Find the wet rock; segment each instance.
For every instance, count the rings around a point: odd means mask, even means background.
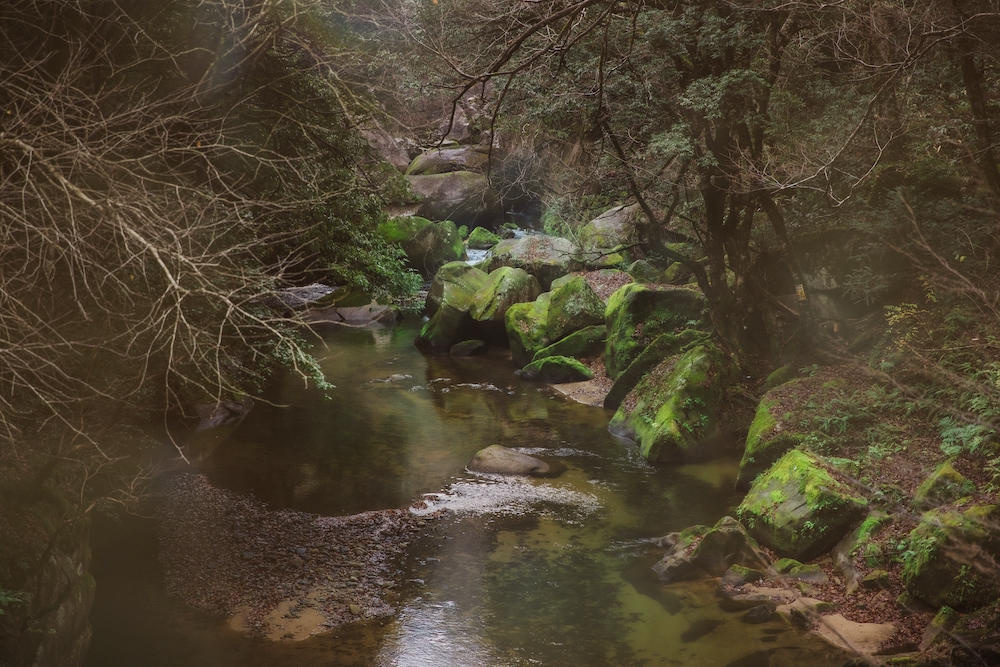
[[[542,460],[499,445],[492,445],[477,452],[466,468],[474,472],[517,475],[547,476],[551,471],[550,466]]]
[[[736,564],[730,567],[724,572],[720,580],[720,590],[737,588],[747,584],[759,582],[765,578],[763,570]]]
[[[742,621],[749,624],[758,624],[767,622],[772,619],[775,613],[775,609],[771,606],[766,604],[762,604],[748,609],[741,617]]]
[[[714,526],[701,537],[697,546],[691,555],[691,561],[712,576],[721,576],[734,565],[754,567],[766,567],[769,561],[757,544],[742,525],[734,518],[727,516],[720,519]]]
[[[484,340],[472,339],[453,344],[449,351],[450,355],[459,357],[478,356],[485,355],[488,351],[488,345]]]
[[[791,603],[798,597],[797,592],[784,588],[777,588],[751,585],[747,584],[741,589],[735,589],[723,592],[719,605],[725,611],[745,611],[757,606],[764,605],[776,610],[778,606]]]
[[[576,359],[562,356],[551,356],[540,359],[529,364],[516,373],[524,379],[555,384],[564,383],[580,382],[592,379],[594,375],[592,371]]]
[[[688,629],[681,633],[680,638],[683,643],[688,643],[699,639],[710,633],[724,622],[719,619],[699,619],[691,623]]]
[[[697,578],[706,574],[692,562],[691,557],[700,542],[701,537],[711,529],[701,524],[687,528],[679,533],[672,533],[660,539],[657,543],[666,550],[665,555],[652,568],[662,582],[669,583]]]
[[[536,352],[532,360],[533,362],[551,356],[561,356],[579,358],[597,356],[603,351],[606,338],[606,327],[602,324],[583,328]]]

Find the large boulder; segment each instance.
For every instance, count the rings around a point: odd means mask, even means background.
[[[715,409],[719,396],[721,379],[724,373],[719,353],[713,345],[706,344],[697,346],[682,354],[666,359],[639,382],[616,412],[609,427],[614,433],[634,440],[646,460],[677,462],[705,459],[718,437]]]
[[[730,567],[735,565],[753,568],[766,569],[769,560],[741,523],[732,517],[726,516],[717,522],[715,526],[705,534],[691,554],[691,562],[712,576],[722,576]]]
[[[552,341],[557,341],[574,332],[589,326],[604,324],[605,305],[582,276],[573,276],[552,289],[546,324],[548,338]]]
[[[908,592],[936,607],[946,605],[961,611],[972,610],[1000,597],[1000,571],[997,566],[1000,555],[1000,530],[998,524],[1000,513],[996,505],[972,506],[963,512],[932,509],[923,515],[920,524],[909,534],[908,549],[910,557],[904,560],[902,578]]]
[[[470,234],[468,240],[468,246],[470,249],[485,250],[493,247],[502,240],[495,234],[483,227],[476,227]]]
[[[638,204],[627,206],[620,206],[609,209],[579,229],[578,238],[583,251],[598,251],[614,249],[620,246],[632,245],[638,241],[637,223],[641,220],[643,213]]]
[[[577,245],[565,238],[542,235],[530,234],[519,238],[503,240],[493,247],[489,265],[491,270],[504,265],[523,269],[537,278],[543,289],[549,289],[553,280],[580,268]]]
[[[431,149],[418,156],[410,163],[405,172],[405,176],[420,176],[441,174],[464,171],[483,174],[488,160],[488,149],[476,146],[463,146],[451,148]]]
[[[478,451],[468,465],[467,469],[474,472],[515,475],[549,476],[553,471],[548,464],[541,460],[526,454],[498,445],[492,445],[482,450]]]
[[[506,341],[505,317],[509,308],[515,304],[531,302],[539,296],[541,289],[536,279],[523,270],[509,267],[501,267],[489,274],[485,283],[475,294],[470,312],[471,317],[482,325],[487,336],[495,341]]]
[[[707,302],[701,292],[695,289],[665,286],[655,289],[636,283],[630,283],[617,290],[608,300],[605,315],[605,322],[608,329],[606,364],[608,376],[615,380],[649,344],[660,335],[666,333],[677,333],[686,329],[704,328],[708,323]]]
[[[550,341],[547,335],[546,326],[549,303],[552,294],[547,292],[540,295],[535,301],[515,304],[508,308],[505,318],[505,325],[513,361],[518,366],[523,366],[531,362],[536,352],[549,345]]]
[[[868,511],[867,501],[856,492],[824,458],[799,450],[790,450],[755,482],[737,510],[738,517],[757,541],[781,555],[805,561],[814,558],[831,549]]]
[[[710,337],[709,333],[697,330],[689,329],[676,334],[670,333],[660,335],[648,346],[640,354],[617,378],[605,398],[604,405],[606,409],[617,410],[628,394],[642,378],[665,359],[681,353],[697,345],[707,342]]]
[[[938,466],[920,485],[914,495],[914,504],[919,507],[925,507],[941,505],[953,502],[963,497],[973,495],[976,491],[976,485],[956,470],[949,460]]]
[[[407,257],[407,265],[426,275],[432,275],[445,263],[465,258],[465,249],[454,223],[446,220],[437,224],[419,216],[402,216],[389,219],[380,224],[377,230],[380,236],[387,241],[402,247]]]
[[[431,317],[424,325],[420,334],[415,341],[415,345],[423,351],[439,354],[448,353],[452,345],[463,340],[477,337],[477,327],[468,312],[473,303],[473,297],[486,282],[487,274],[463,263],[456,262],[444,265],[437,273],[427,300],[427,310],[431,312]]]
[[[797,447],[802,441],[804,434],[785,425],[783,417],[774,413],[779,404],[766,394],[757,407],[754,419],[749,428],[736,482],[737,490],[748,490],[757,476],[769,469],[776,461],[788,451]]]
[[[411,191],[420,198],[416,213],[421,216],[435,220],[452,220],[461,225],[491,224],[497,220],[500,214],[499,196],[490,186],[486,176],[468,171],[455,171],[441,174],[407,176]]]
[[[581,382],[593,379],[594,375],[592,371],[580,362],[573,358],[562,356],[548,356],[532,362],[516,373],[525,379],[556,384],[565,383]]]

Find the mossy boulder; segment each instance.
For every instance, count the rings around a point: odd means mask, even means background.
[[[412,160],[404,173],[408,176],[431,175],[463,171],[481,173],[485,170],[488,159],[488,151],[477,146],[462,146],[464,147],[435,149],[426,151]]]
[[[377,234],[387,242],[402,245],[409,241],[419,231],[429,225],[434,224],[429,220],[420,216],[401,216],[388,219],[380,223],[377,229]]]
[[[577,233],[581,247],[586,251],[608,250],[635,243],[638,239],[637,224],[643,215],[638,203],[627,206],[617,206],[606,211],[580,228]]]
[[[697,346],[684,353],[665,360],[639,382],[616,412],[609,427],[615,433],[633,439],[646,460],[675,462],[705,459],[718,435],[715,409],[720,390],[720,377],[724,375],[720,355],[714,346],[706,344]]]
[[[579,251],[574,243],[565,238],[534,234],[530,234],[519,238],[503,240],[492,248],[489,266],[491,271],[504,265],[523,269],[537,278],[543,289],[549,289],[553,280],[579,269],[581,265],[578,258]]]
[[[662,276],[662,271],[658,269],[648,262],[644,260],[636,260],[626,268],[626,272],[630,274],[638,283],[654,283],[659,281]]]
[[[765,389],[769,390],[781,385],[797,377],[795,369],[790,366],[783,366],[778,368],[768,375],[765,381]]]
[[[439,310],[442,304],[446,299],[450,300],[455,304],[462,300],[466,294],[476,295],[487,283],[488,275],[479,269],[464,262],[457,261],[448,263],[439,268],[435,274],[432,283],[425,301],[424,314],[431,318]]]
[[[407,256],[409,266],[427,275],[433,275],[439,267],[446,263],[466,258],[465,248],[461,237],[454,222],[447,220],[424,227],[416,233],[412,240],[403,246]]]
[[[772,549],[780,555],[808,561],[832,548],[847,532],[852,525],[864,517],[868,508],[867,501],[839,477],[839,473],[822,458],[800,450],[790,450],[765,473],[756,479],[737,511],[737,516],[759,543]]]
[[[535,301],[511,305],[508,309],[505,316],[505,324],[508,340],[514,363],[520,367],[530,363],[535,353],[550,344],[546,325],[549,303],[552,294],[547,292],[540,295]]]
[[[530,302],[536,299],[542,291],[535,278],[523,270],[509,267],[502,267],[490,273],[482,287],[474,294],[472,306],[469,311],[471,318],[482,325],[487,336],[493,341],[507,341],[505,319],[508,309],[515,304]]]
[[[484,250],[494,247],[502,239],[484,227],[477,227],[469,234],[468,241],[468,247],[471,249],[477,249]]]
[[[457,343],[451,346],[449,352],[451,356],[464,357],[485,355],[488,351],[488,344],[486,341],[477,339],[469,339]]]
[[[653,340],[663,333],[678,333],[683,330],[704,328],[708,325],[707,302],[699,290],[673,287],[652,288],[636,283],[630,283],[615,291],[608,300],[605,312],[605,323],[608,328],[606,363],[608,376],[613,379],[617,378]]]
[[[902,575],[903,582],[910,593],[935,607],[947,605],[961,611],[976,609],[1000,596],[1000,577],[997,570],[997,562],[1000,557],[1000,531],[997,527],[1000,514],[996,505],[972,506],[964,512],[932,510],[923,514],[920,524],[909,534],[908,547],[909,557],[905,559]]]
[[[582,276],[574,276],[552,290],[549,305],[546,323],[548,339],[556,342],[569,334],[589,326],[604,324],[605,305]]]
[[[737,490],[748,490],[756,477],[767,470],[788,451],[797,447],[802,441],[804,435],[785,426],[783,420],[773,414],[778,406],[775,400],[766,395],[758,405],[754,419],[749,428],[736,482]]]
[[[486,273],[462,263],[453,263],[443,266],[437,273],[427,300],[426,310],[432,313],[431,318],[423,326],[420,334],[415,341],[415,345],[423,351],[438,354],[448,353],[451,347],[456,343],[466,339],[478,337],[478,329],[468,312],[472,305],[474,296],[487,280]]]
[[[561,356],[550,356],[532,362],[519,371],[518,375],[525,379],[556,384],[587,381],[594,378],[593,372],[577,360],[569,357]]]
[[[486,176],[469,171],[456,171],[438,174],[407,176],[411,191],[419,198],[416,214],[432,220],[452,220],[460,224],[472,225],[479,224],[491,224],[499,217],[501,210],[497,193],[490,186]]]
[[[733,517],[725,516],[718,521],[715,526],[701,537],[698,545],[690,555],[693,563],[712,576],[722,576],[733,564],[753,568],[767,568],[768,560],[757,543],[748,533],[744,526]]]
[[[950,462],[944,462],[938,466],[918,488],[914,496],[914,504],[918,507],[926,507],[951,503],[963,497],[976,493],[976,485],[956,470]]]
[[[701,537],[711,529],[703,525],[696,525],[687,528],[678,533],[671,533],[658,540],[658,544],[665,549],[665,554],[652,568],[662,582],[669,583],[695,578],[706,574],[692,562],[691,555],[700,543]]]
[[[606,335],[606,327],[602,324],[583,328],[536,352],[531,361],[535,361],[552,356],[562,356],[580,358],[598,355],[603,352]]]
[[[643,377],[666,358],[679,354],[699,344],[707,343],[711,335],[703,331],[688,329],[675,334],[669,333],[660,335],[649,345],[640,354],[616,380],[606,396],[603,404],[606,409],[617,410],[628,394]]]

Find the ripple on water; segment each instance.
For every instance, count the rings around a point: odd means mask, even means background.
[[[456,482],[440,493],[424,494],[422,507],[411,507],[410,511],[420,517],[444,509],[449,510],[457,514],[476,515],[490,514],[503,515],[520,515],[535,510],[537,505],[547,503],[569,506],[588,514],[601,508],[602,504],[597,496],[572,489],[542,483],[519,477],[483,474],[481,479]]]

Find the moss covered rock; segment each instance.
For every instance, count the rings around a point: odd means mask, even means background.
[[[452,263],[444,266],[437,273],[427,300],[426,310],[432,314],[429,320],[423,326],[420,334],[415,341],[415,345],[423,351],[439,354],[447,353],[454,344],[466,339],[478,337],[478,329],[468,312],[472,305],[474,296],[487,280],[487,274],[463,263]]]
[[[638,240],[637,224],[643,215],[638,203],[628,206],[620,206],[609,209],[579,229],[578,236],[582,248],[589,251],[615,248],[634,243]]]
[[[546,357],[555,356],[563,356],[580,358],[598,355],[604,350],[604,344],[606,337],[606,327],[602,324],[583,328],[536,352],[532,361],[536,361]]]
[[[635,440],[643,456],[649,461],[675,461],[698,460],[706,457],[718,434],[715,412],[720,390],[721,360],[718,351],[711,345],[699,345],[684,353],[665,360],[639,382],[615,414],[609,427],[613,432]]]
[[[436,223],[419,216],[402,216],[390,219],[380,224],[377,231],[382,238],[401,247],[407,256],[407,265],[427,275],[433,275],[442,264],[461,259],[466,255],[461,237],[453,222],[447,221]]]
[[[530,363],[535,353],[551,343],[547,335],[546,321],[551,293],[546,292],[540,295],[535,301],[515,304],[509,307],[505,316],[505,327],[513,360],[516,365],[523,366]]]
[[[504,265],[523,269],[537,278],[543,289],[549,289],[553,280],[579,269],[581,265],[578,259],[578,249],[572,241],[559,237],[531,234],[518,239],[503,240],[493,247],[489,264],[491,271]]]
[[[695,578],[699,576],[704,576],[704,572],[691,561],[691,555],[700,543],[701,537],[711,529],[703,524],[689,527],[678,533],[672,533],[658,540],[660,546],[665,549],[665,556],[652,567],[662,582],[669,583]]]
[[[1000,597],[1000,578],[995,564],[1000,557],[1000,530],[996,529],[1000,513],[995,505],[972,507],[963,512],[932,510],[924,514],[919,525],[910,533],[908,543],[908,556],[905,560],[902,575],[903,582],[910,593],[935,607],[947,605],[961,611],[972,610]]]
[[[468,247],[471,249],[479,249],[483,250],[491,248],[501,241],[500,237],[483,227],[477,227],[469,234],[468,241]]]
[[[955,470],[950,462],[944,462],[920,485],[914,496],[914,504],[919,507],[926,507],[946,504],[975,493],[976,487],[974,483]]]
[[[659,281],[662,276],[662,271],[658,269],[645,260],[636,260],[625,269],[638,283],[654,283]]]
[[[589,326],[604,324],[605,305],[582,276],[574,276],[552,290],[546,322],[548,339],[556,342],[569,334]]]
[[[464,146],[455,148],[445,148],[428,150],[412,160],[406,170],[405,175],[410,176],[442,174],[461,171],[482,173],[486,167],[488,159],[488,151],[477,146]]]
[[[409,241],[417,232],[433,223],[429,220],[423,217],[417,216],[401,216],[388,219],[379,224],[377,231],[378,235],[388,242],[402,245]]]
[[[477,291],[473,298],[473,304],[469,312],[471,317],[482,325],[487,336],[494,341],[506,341],[506,330],[505,319],[508,309],[514,304],[534,301],[539,296],[541,289],[536,279],[523,270],[509,267],[502,267],[490,273],[482,287]]]
[[[465,294],[475,295],[487,284],[488,274],[464,262],[457,261],[443,265],[435,274],[425,302],[424,314],[431,318],[439,310],[443,302],[449,298],[454,304],[463,299]]]
[[[605,323],[608,328],[606,363],[608,376],[613,379],[617,378],[653,340],[663,333],[678,333],[686,329],[700,329],[708,325],[707,302],[701,292],[694,289],[666,287],[655,289],[636,283],[630,283],[617,290],[608,300],[605,312]]]
[[[488,345],[486,341],[477,339],[469,339],[457,343],[451,346],[449,353],[453,356],[464,357],[485,355],[488,351]]]
[[[822,458],[800,450],[793,450],[788,452],[756,480],[738,509],[737,515],[757,541],[781,555],[808,561],[833,547],[847,532],[853,524],[865,516],[868,505],[848,484],[838,478],[837,473]]]
[[[525,379],[556,384],[563,383],[580,382],[593,379],[593,372],[577,360],[569,357],[561,356],[550,356],[532,362],[524,367],[518,374]]]
[[[753,568],[767,568],[768,560],[756,542],[748,533],[743,525],[734,518],[727,516],[719,520],[714,527],[701,537],[698,545],[690,555],[693,563],[712,576],[722,576],[733,564]]]
[[[767,470],[788,451],[797,447],[804,437],[802,433],[787,428],[781,419],[773,414],[777,405],[775,400],[766,395],[759,404],[748,432],[743,456],[741,460],[736,483],[737,489],[748,490],[756,477]]]
[[[639,355],[615,381],[605,398],[604,405],[605,409],[617,410],[628,394],[643,377],[666,358],[679,354],[699,344],[706,343],[710,337],[710,333],[689,329],[676,334],[670,333],[659,335],[651,344],[641,351]]]

